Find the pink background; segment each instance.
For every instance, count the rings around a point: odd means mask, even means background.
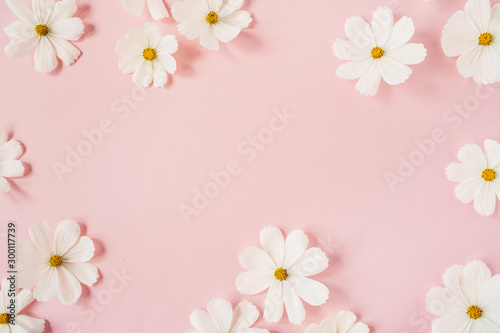
[[[62,306],[58,300],[31,305],[28,313],[49,320],[49,332],[183,332],[191,327],[188,317],[193,310],[204,307],[213,298],[227,298],[234,304],[247,298],[263,310],[265,294],[248,297],[237,293],[234,280],[241,271],[237,256],[245,246],[258,245],[260,229],[271,224],[286,233],[301,227],[310,237],[310,245],[322,247],[330,258],[330,267],[315,278],[330,287],[331,297],[321,308],[306,305],[307,319],[301,326],[292,326],[285,316],[279,324],[270,325],[260,318],[256,325],[274,332],[303,332],[306,326],[341,310],[351,310],[375,332],[430,332],[431,317],[425,313],[425,295],[430,288],[441,283],[441,276],[449,266],[480,258],[496,273],[500,273],[498,237],[500,210],[489,218],[480,217],[471,206],[462,204],[454,197],[454,184],[445,179],[444,170],[464,143],[481,143],[487,138],[500,140],[497,91],[480,101],[474,96],[477,85],[457,74],[456,59],[445,57],[440,46],[441,31],[451,14],[464,8],[465,0],[411,1],[331,1],[247,0],[243,8],[251,12],[255,22],[233,41],[214,53],[179,35],[172,17],[159,22],[166,34],[175,34],[179,40],[178,70],[166,88],[146,90],[145,98],[128,107],[120,98],[135,91],[131,76],[121,73],[114,49],[117,39],[151,19],[147,11],[137,18],[127,14],[119,1],[78,0],[78,15],[86,25],[86,34],[75,44],[83,54],[72,67],[62,66],[50,75],[35,73],[32,56],[13,60],[0,53],[0,125],[27,147],[22,160],[33,169],[25,178],[14,179],[12,192],[0,196],[0,233],[4,243],[8,220],[17,221],[18,239],[28,240],[28,226],[45,219],[53,230],[60,219],[75,219],[96,242],[97,252],[92,262],[99,267],[101,277],[95,287],[87,288],[75,306]],[[362,97],[354,88],[354,82],[338,79],[334,71],[343,62],[334,57],[331,46],[336,37],[345,39],[344,22],[350,15],[370,19],[375,8],[390,4],[398,19],[405,15],[413,17],[417,30],[412,42],[423,42],[429,51],[425,63],[411,67],[415,71],[407,83],[393,88],[383,83],[376,98]],[[187,224],[178,209],[181,204],[191,204],[195,188],[202,189],[211,182],[210,173],[220,171],[233,159],[239,163],[241,172]],[[238,150],[239,145],[269,126],[275,108],[286,108],[296,116],[250,163]],[[83,132],[98,128],[103,119],[109,119],[113,127],[82,161],[59,179],[53,169],[53,162],[65,163],[67,145],[75,150],[85,139]],[[420,164],[391,190],[385,179],[386,172],[398,173],[399,157],[411,157]],[[441,129],[445,139],[423,158],[415,141],[430,139],[435,129]],[[2,28],[16,19],[2,0],[0,7]],[[450,109],[465,105],[473,111],[459,115]],[[7,45],[8,37],[1,33],[0,45]],[[130,280],[116,280],[124,271]]]

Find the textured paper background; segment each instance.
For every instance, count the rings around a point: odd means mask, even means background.
[[[50,332],[182,332],[190,327],[189,314],[215,297],[253,301],[262,313],[265,294],[249,297],[237,293],[234,279],[242,271],[237,258],[244,246],[258,245],[260,229],[271,224],[287,232],[300,227],[310,236],[311,245],[323,247],[330,259],[330,267],[316,278],[331,289],[331,298],[320,308],[306,306],[307,318],[301,327],[289,325],[286,317],[277,325],[269,325],[260,318],[256,326],[279,332],[295,333],[339,310],[352,310],[376,332],[430,332],[431,318],[425,314],[425,295],[430,288],[441,283],[441,274],[451,265],[481,258],[498,274],[499,211],[489,218],[481,218],[470,205],[460,204],[454,197],[454,184],[445,179],[444,168],[455,160],[460,145],[483,142],[485,138],[500,140],[499,87],[492,94],[457,74],[455,59],[445,58],[440,46],[441,30],[452,13],[463,8],[466,0],[410,1],[271,1],[247,0],[244,7],[255,17],[252,26],[218,52],[212,52],[178,34],[172,17],[160,23],[165,33],[177,34],[180,47],[175,56],[179,68],[168,87],[148,90],[144,97],[127,105],[121,98],[136,92],[131,77],[119,72],[115,44],[124,34],[151,19],[146,11],[139,19],[127,14],[119,1],[78,0],[78,14],[86,26],[86,36],[74,44],[84,53],[74,66],[58,68],[51,76],[35,73],[31,56],[13,61],[0,52],[0,124],[27,147],[22,160],[33,169],[27,177],[15,180],[12,193],[0,195],[0,233],[4,238],[8,219],[18,222],[18,239],[28,240],[28,226],[44,218],[53,230],[60,219],[73,219],[85,226],[85,232],[95,240],[98,252],[92,262],[99,267],[102,278],[73,306],[62,306],[58,300],[32,306],[28,312],[50,321]],[[380,4],[393,6],[397,20],[406,14],[414,19],[417,30],[412,42],[423,42],[428,50],[427,62],[413,67],[414,73],[406,84],[392,88],[383,83],[376,98],[362,97],[354,88],[354,83],[336,78],[335,70],[342,62],[334,57],[331,46],[335,38],[345,38],[343,24],[349,16],[370,17]],[[238,161],[241,171],[188,225],[178,209],[181,204],[191,204],[195,188],[201,189],[211,181],[210,173],[223,170],[232,159]],[[84,149],[85,132],[96,128],[107,118],[114,129],[60,181],[53,170],[53,162],[65,163],[66,147]],[[274,109],[285,107],[297,117],[248,163],[250,153],[240,154],[238,147],[270,125]],[[385,179],[385,172],[398,173],[399,157],[411,157],[419,163],[392,192]],[[437,128],[446,139],[420,161],[416,141],[429,139]],[[1,1],[0,8],[2,28],[16,19]],[[8,38],[0,33],[0,45],[7,45]],[[467,111],[453,114],[455,105]],[[125,272],[129,281],[115,278]]]

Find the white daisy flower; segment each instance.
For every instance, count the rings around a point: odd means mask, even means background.
[[[441,317],[432,322],[432,333],[455,333],[459,332],[476,333],[496,333],[500,331],[500,274],[492,277],[489,269],[482,261],[474,261],[465,265],[456,265],[448,269],[443,278],[444,287],[434,287],[427,295],[426,303],[428,312],[432,315]]]
[[[408,43],[415,31],[412,19],[405,16],[394,25],[393,11],[386,7],[380,7],[374,13],[371,26],[360,17],[353,17],[347,20],[345,26],[345,32],[350,41],[337,39],[332,46],[336,56],[341,59],[351,61],[340,66],[336,72],[337,76],[344,79],[353,80],[359,79],[356,85],[356,90],[365,95],[374,96],[377,92],[382,78],[390,85],[397,85],[406,81],[412,73],[411,67],[406,66],[423,62],[427,54],[423,44]]]
[[[445,54],[449,57],[454,57],[459,56],[457,63],[457,67],[461,75],[467,78],[473,77],[474,81],[480,84],[487,84],[500,82],[500,4],[497,4],[491,8],[491,4],[489,0],[469,0],[465,6],[465,11],[458,11],[452,16],[444,28],[441,42]]]
[[[9,192],[11,189],[10,185],[5,177],[23,177],[25,169],[21,161],[18,160],[23,153],[21,144],[17,141],[12,139],[12,140],[7,141],[8,137],[6,131],[0,130],[0,191],[5,192]]]
[[[219,40],[223,42],[228,42],[232,40],[240,33],[242,29],[247,28],[252,20],[250,13],[239,9],[243,6],[244,0],[186,0],[183,2],[175,2],[171,9],[174,19],[179,23],[178,28],[181,34],[185,35],[189,40],[200,37],[200,44],[207,48],[215,51],[219,49]]]
[[[45,326],[45,322],[44,320],[21,314],[20,313],[24,308],[34,301],[32,293],[29,289],[24,289],[20,291],[14,288],[16,291],[15,297],[11,297],[11,292],[10,281],[5,278],[1,281],[0,300],[0,333],[43,333]],[[11,312],[11,300],[15,300],[15,311]],[[13,313],[16,316],[12,316]]]
[[[487,139],[484,143],[484,151],[477,145],[473,144],[462,146],[458,154],[458,159],[463,163],[451,163],[446,170],[446,174],[449,180],[460,183],[455,189],[456,198],[464,203],[471,203],[474,199],[474,206],[477,212],[484,216],[489,216],[493,214],[496,206],[497,196],[500,198],[500,144],[493,140]]]
[[[119,40],[116,45],[116,52],[120,55],[119,62],[119,68],[125,73],[134,73],[133,80],[137,86],[147,87],[153,82],[155,87],[163,87],[167,81],[167,73],[174,74],[176,70],[176,60],[170,55],[177,51],[178,45],[176,38],[172,35],[167,35],[163,36],[161,28],[157,25],[153,23],[144,23],[144,30],[137,29],[130,32]]]
[[[342,311],[337,314],[330,316],[325,319],[319,324],[311,324],[306,328],[305,333],[368,333],[369,329],[367,325],[360,322],[356,324],[356,317],[354,313],[347,311]]]
[[[197,329],[193,330],[188,330],[184,333],[269,333],[268,329],[251,328],[258,318],[259,312],[253,304],[245,301],[238,304],[234,310],[229,301],[222,299],[215,299],[210,301],[207,307],[208,312],[201,310],[197,310],[191,314],[190,319],[191,324]]]
[[[268,227],[261,230],[260,239],[262,249],[255,247],[249,247],[243,250],[239,257],[240,264],[249,271],[240,274],[237,278],[237,290],[243,294],[250,295],[257,294],[269,288],[265,302],[264,319],[269,322],[276,323],[283,317],[283,304],[287,311],[289,321],[294,324],[300,324],[305,318],[306,313],[301,299],[314,306],[319,306],[327,301],[329,294],[328,288],[323,284],[308,278],[325,270],[328,266],[328,260],[324,252],[318,248],[307,249],[308,238],[302,230],[295,230],[290,233],[285,240],[280,230],[274,227]]]
[[[156,20],[158,20],[169,16],[165,4],[162,0],[147,0],[147,6],[152,17]],[[146,3],[146,0],[122,0],[122,4],[129,13],[136,16],[140,15]]]
[[[75,221],[64,220],[59,223],[53,236],[45,221],[33,225],[28,231],[33,242],[20,242],[18,248],[18,286],[27,287],[37,283],[33,293],[34,298],[44,302],[58,296],[62,304],[74,304],[81,295],[82,289],[80,282],[91,287],[97,280],[98,276],[97,267],[87,262],[94,256],[94,245],[92,240],[86,236],[80,237],[80,227]]]
[[[11,10],[21,21],[14,22],[5,28],[4,31],[7,35],[13,38],[9,44],[5,47],[5,52],[9,57],[14,58],[25,56],[34,49],[34,54],[35,70],[42,73],[48,73],[54,70],[57,65],[57,60],[56,56],[63,61],[66,65],[70,65],[75,62],[80,55],[80,51],[68,41],[73,41],[78,40],[83,33],[84,26],[80,18],[72,17],[77,9],[76,0],[63,0],[59,1],[51,0],[33,0],[33,10],[26,5],[20,0],[6,0],[7,5]]]

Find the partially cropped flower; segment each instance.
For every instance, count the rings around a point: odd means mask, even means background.
[[[253,304],[245,301],[238,304],[234,310],[229,301],[222,299],[215,299],[210,301],[207,307],[208,312],[201,310],[196,310],[190,317],[190,321],[195,329],[186,331],[186,333],[269,333],[268,329],[251,328],[258,318],[259,312]]]
[[[247,28],[252,20],[249,12],[240,10],[245,0],[186,0],[183,2],[175,2],[172,6],[172,14],[175,20],[179,23],[178,28],[181,34],[185,35],[189,39],[200,38],[200,44],[208,49],[215,50],[219,50],[219,41],[224,42],[228,42],[232,40],[240,33],[242,29]]]
[[[172,35],[163,35],[161,28],[157,25],[153,23],[144,23],[144,30],[137,29],[130,32],[119,40],[116,45],[116,52],[120,55],[119,62],[119,68],[125,73],[134,73],[133,78],[134,83],[139,86],[146,87],[152,83],[157,87],[163,87],[168,80],[167,73],[174,74],[176,70],[176,60],[170,55],[177,51],[178,45],[176,38]]]
[[[147,6],[152,17],[156,20],[158,20],[169,16],[165,4],[162,0],[122,0],[122,4],[129,13],[136,16],[140,15],[147,1]]]
[[[432,333],[455,333],[459,332],[476,333],[495,333],[500,331],[500,275],[492,276],[489,268],[482,261],[474,261],[464,265],[456,265],[448,269],[443,278],[444,287],[434,287],[427,295],[426,302],[428,312],[432,315],[440,317],[432,322]]]
[[[408,43],[415,31],[412,19],[404,17],[395,24],[392,11],[386,7],[381,7],[374,12],[371,26],[360,17],[353,17],[347,20],[345,26],[345,32],[349,40],[347,41],[338,39],[334,42],[333,49],[336,56],[341,59],[350,61],[338,67],[337,76],[344,79],[353,80],[359,79],[355,88],[362,94],[372,96],[377,94],[382,78],[390,85],[397,85],[406,81],[412,73],[412,69],[407,66],[423,62],[426,56],[426,50],[422,44]]]
[[[471,144],[461,147],[458,153],[458,158],[461,163],[451,163],[446,170],[446,174],[449,180],[460,183],[455,189],[456,198],[466,204],[474,201],[474,206],[477,212],[484,216],[491,216],[494,212],[496,207],[497,195],[500,199],[500,144],[493,140],[487,139],[484,143],[484,151],[477,145]]]
[[[295,230],[290,233],[285,240],[280,230],[274,227],[268,227],[261,230],[260,240],[262,249],[255,247],[249,247],[243,250],[239,257],[240,264],[249,271],[240,274],[237,278],[237,290],[246,295],[258,294],[269,288],[266,299],[264,313],[264,319],[269,322],[276,323],[283,317],[283,305],[287,311],[289,321],[294,324],[300,324],[305,318],[306,313],[301,299],[315,307],[325,303],[329,296],[329,290],[325,285],[307,277],[323,272],[328,266],[328,260],[324,252],[318,248],[307,249],[309,240],[302,230]]]
[[[347,311],[342,311],[337,314],[330,316],[322,321],[321,324],[311,324],[306,328],[305,333],[368,333],[369,329],[367,325],[360,322],[356,323],[356,317],[354,313]]]
[[[472,77],[475,82],[481,84],[487,84],[500,82],[500,3],[491,7],[490,0],[469,0],[465,6],[465,11],[458,11],[449,20],[444,29],[441,42],[445,54],[449,57],[459,57],[457,61],[457,67],[461,75],[467,78]]]
[[[80,237],[80,227],[75,221],[64,220],[59,223],[53,236],[45,221],[34,225],[28,230],[33,243],[29,242],[20,242],[18,249],[18,286],[27,287],[37,283],[33,293],[34,298],[44,302],[58,296],[62,304],[74,304],[82,293],[81,283],[91,287],[97,280],[98,276],[97,267],[87,262],[94,256],[94,245],[92,240],[86,236]]]
[[[83,33],[84,26],[80,18],[72,17],[75,13],[77,9],[76,0],[63,0],[59,1],[47,0],[33,0],[33,9],[30,8],[20,0],[6,0],[7,5],[11,10],[20,20],[13,23],[6,27],[3,31],[12,39],[5,48],[5,53],[12,58],[22,57],[34,50],[34,54],[35,70],[42,73],[48,73],[54,70],[57,66],[57,58],[61,59],[66,65],[70,65],[76,61],[80,55],[80,51],[68,41],[73,41],[78,40]]]
[[[21,145],[18,141],[12,139],[8,141],[7,131],[0,130],[0,191],[5,192],[9,192],[11,188],[6,178],[13,177],[23,177],[25,169],[21,161],[18,160],[23,153]]]
[[[6,278],[4,278],[1,283],[0,300],[0,333],[40,333],[44,332],[45,320],[36,318],[19,313],[27,306],[34,301],[32,293],[29,289],[17,290],[15,287],[11,288],[11,282]],[[12,290],[15,290],[15,297],[12,293]],[[12,280],[12,284],[15,285],[15,280]],[[12,299],[15,303],[10,303]],[[14,304],[13,308],[11,304]]]

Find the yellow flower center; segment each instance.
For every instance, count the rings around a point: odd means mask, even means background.
[[[468,314],[470,318],[475,320],[481,317],[482,315],[482,311],[478,306],[472,305],[474,306],[470,306],[467,310],[467,314]]]
[[[496,171],[488,168],[489,169],[485,169],[482,173],[482,178],[486,181],[494,181],[492,180],[496,179]]]
[[[384,54],[384,51],[379,47],[377,46],[373,48],[371,52],[371,55],[373,59],[377,59],[381,58]]]
[[[217,23],[218,19],[218,14],[216,12],[212,11],[207,14],[206,19],[210,24],[213,24]]]
[[[148,61],[153,61],[156,57],[156,53],[155,49],[151,48],[147,47],[149,48],[144,49],[142,54],[143,54],[144,59]]]
[[[281,281],[286,280],[287,276],[287,274],[286,270],[282,268],[278,268],[275,272],[274,275],[277,280]]]
[[[48,34],[48,30],[47,26],[43,24],[40,24],[35,27],[35,29],[36,33],[40,36],[46,36]]]
[[[485,32],[487,33],[482,33],[478,39],[479,44],[484,46],[488,46],[492,43],[493,39],[493,37],[491,33]]]
[[[0,325],[8,324],[10,319],[10,318],[9,314],[5,313],[1,313],[3,314],[0,314]]]
[[[61,257],[57,255],[52,255],[49,260],[49,264],[53,267],[57,267],[61,266],[62,262],[62,258]]]

